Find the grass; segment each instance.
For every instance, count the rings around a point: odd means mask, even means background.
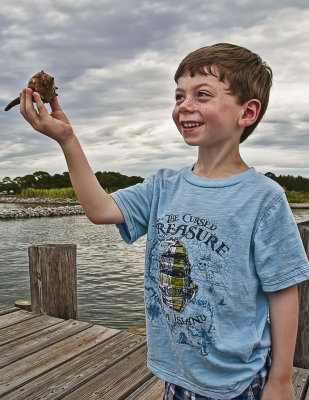
[[[73,188],[71,187],[72,188],[50,189],[37,189],[31,188],[23,189],[21,193],[20,197],[25,198],[39,198],[43,199],[45,198],[60,199],[64,199],[68,198],[76,200],[77,198]]]
[[[25,198],[44,198],[63,199],[68,198],[76,200],[77,198],[73,188],[49,189],[37,189],[31,188],[23,189],[21,193],[20,197]],[[302,192],[294,191],[290,191],[286,190],[285,192],[289,203],[309,203],[309,192],[301,191]]]
[[[289,203],[309,203],[309,192],[305,192],[303,191],[299,192],[293,191],[288,191],[286,190],[285,192]]]

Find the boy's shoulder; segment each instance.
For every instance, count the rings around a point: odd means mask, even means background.
[[[199,181],[200,183],[204,181],[205,185],[217,186],[227,186],[239,183],[245,181],[250,185],[254,185],[257,190],[264,190],[272,192],[277,192],[284,193],[284,189],[276,182],[272,179],[260,172],[259,172],[253,167],[243,173],[225,178],[213,179],[203,178],[199,177],[192,172],[193,166],[187,166],[179,169],[175,169],[167,168],[159,169],[156,173],[152,178],[161,180],[170,179],[168,178],[174,179],[178,176],[187,179],[192,182]]]
[[[168,187],[171,191],[173,187],[178,189],[189,190],[193,193],[197,193],[211,187],[212,191],[217,189],[221,190],[224,186],[225,190],[223,196],[228,196],[230,191],[239,191],[239,195],[244,196],[248,196],[258,202],[261,198],[264,206],[273,204],[281,198],[284,198],[284,190],[277,182],[260,172],[256,171],[254,167],[242,173],[225,178],[213,179],[203,178],[193,174],[191,165],[177,170],[168,168],[160,169],[150,179],[150,183],[157,187],[159,191]]]
[[[275,181],[266,175],[263,174],[263,173],[256,171],[253,167],[253,169],[255,173],[255,179],[260,182],[260,184],[271,190],[275,190],[277,191],[284,192],[284,189]]]
[[[256,178],[257,190],[261,190],[262,191],[269,197],[270,203],[272,198],[274,202],[275,202],[281,198],[283,201],[287,201],[286,199],[285,192],[284,188],[281,186],[275,181],[269,177],[261,173],[256,171]]]

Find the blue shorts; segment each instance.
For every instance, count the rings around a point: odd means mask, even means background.
[[[264,386],[267,380],[270,367],[271,363],[271,351],[269,351],[264,366],[258,372],[249,386],[242,394],[229,400],[260,400]],[[194,393],[180,386],[178,386],[168,382],[165,382],[165,391],[164,395],[163,400],[218,400],[218,399],[202,396]]]

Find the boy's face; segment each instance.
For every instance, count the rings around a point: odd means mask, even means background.
[[[192,77],[188,73],[179,78],[176,93],[176,103],[172,115],[175,123],[186,143],[193,146],[219,148],[229,143],[235,144],[239,145],[239,140],[244,128],[238,125],[239,119],[243,113],[243,107],[238,102],[236,96],[229,94],[229,87],[228,83],[219,81],[217,77],[210,75],[206,76],[198,74]]]

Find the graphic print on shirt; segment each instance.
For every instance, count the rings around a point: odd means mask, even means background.
[[[166,239],[165,240],[169,245],[166,251],[160,255],[159,264],[159,288],[161,292],[162,300],[165,305],[179,312],[181,312],[189,301],[193,299],[198,289],[198,287],[192,280],[190,276],[191,266],[186,253],[186,249],[178,238],[173,236]]]
[[[176,342],[182,345],[188,345],[198,350],[203,356],[207,356],[209,345],[215,341],[216,327],[216,314],[219,309],[226,306],[225,294],[228,288],[231,277],[230,265],[227,261],[230,248],[236,233],[230,234],[225,232],[230,231],[224,227],[218,228],[217,224],[204,218],[194,216],[188,213],[167,214],[158,219],[155,227],[157,231],[157,239],[148,242],[148,256],[151,260],[151,268],[145,284],[147,315],[149,322],[157,324],[160,319],[167,325]]]

